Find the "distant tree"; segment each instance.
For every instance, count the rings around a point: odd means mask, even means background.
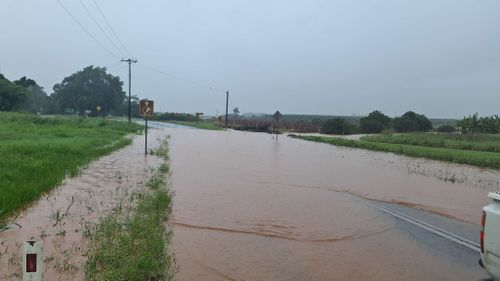
[[[237,116],[240,114],[240,111],[238,107],[235,107],[233,110],[234,115]]]
[[[403,132],[424,131],[430,130],[433,128],[431,122],[426,116],[422,114],[418,114],[412,111],[408,111],[400,117],[394,118],[393,123],[392,121],[393,127],[397,132]]]
[[[62,110],[66,112],[75,112],[80,114],[84,114],[86,110],[90,110],[92,115],[96,115],[98,111],[96,107],[100,107],[99,115],[118,114],[124,114],[123,110],[123,106],[127,99],[122,88],[123,84],[119,77],[106,73],[106,68],[89,66],[65,78],[62,82],[54,86],[54,92],[52,96]],[[128,112],[128,103],[127,105],[127,114]]]
[[[280,122],[282,118],[282,114],[278,111],[276,111],[273,115],[274,123],[273,127],[274,131],[276,133],[276,137],[277,139],[278,129],[279,131]]]
[[[479,118],[477,112],[475,114],[464,118],[457,123],[457,128],[463,133],[486,133],[493,134],[500,133],[500,117],[496,115],[487,117],[481,117]]]
[[[342,135],[351,134],[356,132],[356,128],[353,124],[349,123],[346,119],[337,117],[326,121],[322,126],[320,132],[326,134],[337,134]]]
[[[372,112],[366,117],[364,117],[360,119],[360,128],[361,132],[366,133],[379,133],[386,129],[390,128],[391,118],[385,115],[381,112],[377,110],[376,110]]]
[[[18,80],[12,82],[15,84],[24,87],[26,90],[26,99],[20,106],[20,110],[27,111],[33,113],[50,113],[53,109],[53,105],[51,105],[51,101],[48,96],[45,92],[43,88],[37,84],[33,79],[29,79],[24,76]]]
[[[479,120],[480,128],[481,133],[494,134],[500,133],[500,119],[498,115],[494,115],[494,116],[481,117]]]
[[[20,105],[27,99],[27,93],[25,88],[21,86],[17,85],[13,83],[7,79],[0,73],[0,111],[9,111],[19,109]]]

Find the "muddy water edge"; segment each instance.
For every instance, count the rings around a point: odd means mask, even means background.
[[[159,166],[162,162],[161,158],[151,155],[144,157],[144,136],[134,136],[132,144],[109,155],[92,162],[88,167],[82,170],[81,175],[71,178],[65,179],[62,185],[44,196],[30,207],[11,218],[11,228],[6,231],[0,232],[0,280],[21,280],[21,246],[23,241],[32,239],[44,241],[44,280],[84,280],[83,268],[88,241],[84,237],[84,233],[89,225],[97,222],[119,204],[127,204],[133,193],[143,191],[145,184],[151,175],[151,171]],[[159,147],[161,141],[167,137],[166,133],[161,130],[149,130],[149,148]]]
[[[435,256],[432,251],[419,244],[409,233],[395,227],[394,219],[382,216],[367,205],[363,197],[422,209],[472,223],[477,223],[481,207],[488,202],[486,195],[489,191],[497,190],[500,178],[497,171],[485,170],[435,161],[303,141],[282,136],[276,141],[272,135],[231,131],[221,132],[198,130],[167,129],[171,137],[172,184],[175,194],[173,213],[174,236],[172,242],[179,268],[175,280],[429,280],[456,280],[457,275],[466,280],[477,278],[468,268]]]

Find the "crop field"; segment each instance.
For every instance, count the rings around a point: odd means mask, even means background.
[[[26,206],[38,198],[44,193],[60,184],[65,177],[76,175],[82,167],[88,164],[93,160],[131,143],[130,139],[125,136],[130,133],[137,133],[140,127],[139,125],[101,119],[69,117],[39,117],[34,115],[14,113],[0,113],[0,222],[5,220],[13,211]]]
[[[399,134],[401,135],[383,136],[375,136],[365,137],[359,140],[353,140],[336,137],[289,135],[292,137],[312,141],[326,143],[339,146],[344,146],[379,151],[388,152],[415,157],[420,157],[443,161],[497,169],[500,169],[500,153],[483,143],[493,143],[495,138],[499,139],[500,136],[487,136],[479,137],[476,142],[471,135],[467,141],[453,140],[454,136],[436,135],[423,135],[415,138],[415,134]],[[477,150],[481,148],[484,150]]]

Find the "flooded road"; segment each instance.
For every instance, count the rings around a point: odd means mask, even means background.
[[[172,185],[175,193],[172,222],[174,230],[172,246],[179,268],[175,280],[432,280],[477,280],[487,276],[475,263],[477,254],[453,245],[438,248],[432,243],[423,243],[435,237],[423,235],[365,203],[367,198],[412,207],[455,218],[472,227],[478,222],[482,206],[488,202],[487,192],[498,188],[498,172],[426,160],[302,141],[281,136],[277,142],[271,135],[230,131],[224,132],[197,130],[166,129],[171,136]],[[457,253],[466,255],[465,259],[456,259]]]

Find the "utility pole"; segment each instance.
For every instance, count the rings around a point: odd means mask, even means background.
[[[227,130],[228,124],[228,105],[229,91],[227,91],[226,94],[226,106],[225,121],[225,127]]]
[[[121,62],[128,62],[129,68],[129,87],[128,108],[128,121],[130,124],[131,120],[131,63],[137,63],[137,59],[133,59],[129,58],[130,59],[122,59]]]

